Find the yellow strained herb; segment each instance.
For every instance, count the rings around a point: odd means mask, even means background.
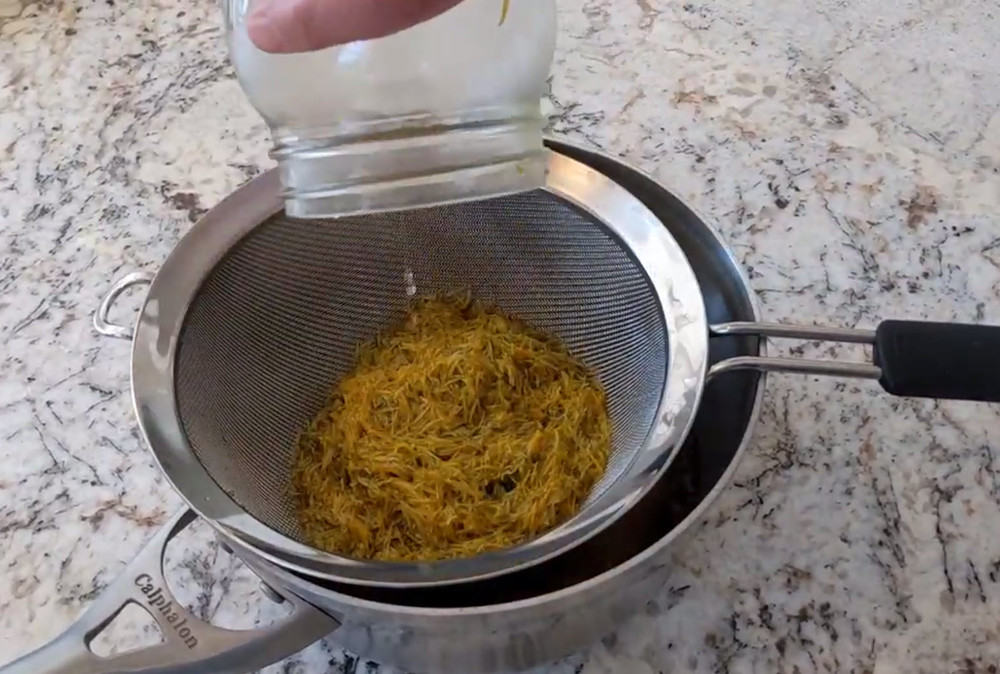
[[[310,542],[321,549],[361,559],[426,561],[468,556],[521,543],[573,517],[606,468],[610,447],[610,426],[604,392],[586,368],[566,351],[560,342],[493,308],[466,298],[438,297],[418,300],[401,324],[361,349],[357,367],[337,384],[328,403],[299,438],[292,480],[301,524]]]

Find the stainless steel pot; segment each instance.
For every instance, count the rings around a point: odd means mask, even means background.
[[[170,594],[160,567],[167,542],[196,517],[190,510],[180,513],[154,538],[122,575],[70,629],[50,644],[1,670],[5,674],[128,672],[242,672],[279,660],[332,631],[333,640],[363,656],[416,671],[488,672],[531,667],[566,655],[612,630],[637,611],[669,576],[668,549],[698,520],[727,483],[745,446],[758,410],[762,388],[758,374],[743,371],[718,378],[706,388],[704,402],[713,411],[709,421],[696,424],[669,473],[622,520],[568,555],[493,581],[422,590],[405,590],[330,584],[300,576],[267,562],[235,537],[227,542],[273,589],[272,597],[291,602],[294,611],[283,621],[267,629],[236,633],[207,625],[182,608]],[[695,214],[647,177],[610,158],[553,142],[556,150],[594,165],[634,192],[667,226],[691,261],[704,294],[708,319],[714,322],[755,321],[758,315],[744,276],[723,245]],[[166,640],[164,645],[111,658],[97,658],[88,646],[130,601],[145,607],[157,621]],[[753,337],[737,337],[711,342],[711,363],[740,356],[763,356],[763,344]],[[103,317],[122,290],[149,277],[135,274],[116,285],[99,312]],[[120,328],[116,334],[129,338],[132,329]]]

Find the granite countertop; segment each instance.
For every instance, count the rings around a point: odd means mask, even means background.
[[[561,0],[561,39],[549,96],[554,132],[626,159],[652,174],[711,220],[746,267],[768,319],[867,327],[887,316],[1000,323],[1000,11],[993,0],[717,0]],[[268,165],[266,129],[244,99],[225,59],[218,12],[213,2],[86,0],[81,2],[0,0],[0,586],[0,663],[57,635],[89,603],[180,504],[142,444],[129,406],[128,342],[97,338],[90,325],[92,311],[112,280],[135,269],[155,269],[199,214]],[[551,668],[561,673],[680,672],[997,672],[1000,651],[1000,406],[890,399],[873,384],[775,376],[770,381],[759,431],[736,477],[698,533],[674,554],[679,569],[658,601],[670,610],[639,617],[615,635]],[[225,627],[250,626],[261,603],[253,581],[201,530],[171,550],[178,595]],[[331,642],[316,645],[267,672],[374,672],[378,666],[342,652]],[[124,620],[101,648],[126,648],[146,638],[139,620]],[[857,357],[856,350],[804,345],[803,355]],[[126,322],[139,301],[135,296],[118,310]]]

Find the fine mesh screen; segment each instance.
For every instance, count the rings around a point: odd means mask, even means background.
[[[418,295],[463,290],[558,336],[595,371],[607,392],[613,428],[613,452],[607,473],[594,489],[593,499],[624,473],[652,424],[666,375],[667,347],[660,305],[643,271],[608,231],[585,213],[544,191],[490,200],[404,212],[358,216],[329,221],[293,220],[279,214],[258,226],[215,266],[187,312],[175,364],[175,385],[181,421],[195,454],[219,485],[250,514],[281,533],[302,541],[288,487],[295,436],[323,404],[336,380],[352,367],[357,346],[403,316],[414,285]]]

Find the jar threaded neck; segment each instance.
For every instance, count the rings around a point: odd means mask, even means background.
[[[458,120],[424,119],[380,120],[377,126],[355,126],[332,133],[326,129],[307,136],[274,131],[275,147],[271,154],[280,166],[286,211],[292,217],[333,217],[358,213],[419,207],[483,198],[533,189],[544,185],[545,155],[542,140],[543,121],[536,105],[514,109],[481,111],[465,114]]]

